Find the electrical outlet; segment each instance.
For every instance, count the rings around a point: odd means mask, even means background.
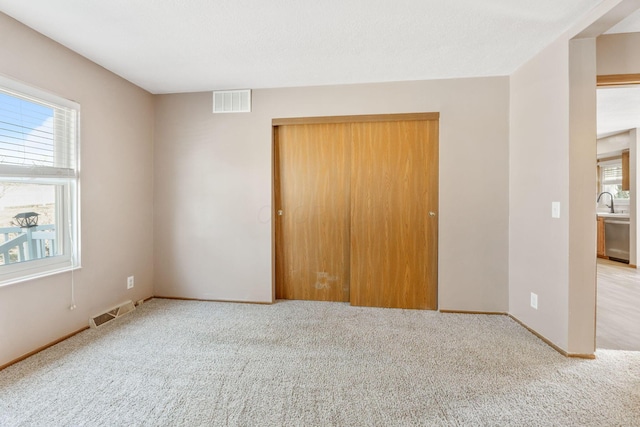
[[[132,289],[134,286],[134,276],[129,276],[127,279],[127,289]]]
[[[530,303],[531,307],[537,310],[538,308],[538,295],[532,292],[531,295],[530,299],[531,299]]]

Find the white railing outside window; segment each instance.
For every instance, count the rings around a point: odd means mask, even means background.
[[[78,165],[79,105],[73,102],[8,79],[0,77],[0,286],[79,267],[79,227],[78,202],[79,170]]]

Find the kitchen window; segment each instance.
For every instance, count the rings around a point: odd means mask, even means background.
[[[614,196],[615,200],[619,200],[621,201],[629,199],[629,191],[622,190],[623,170],[621,160],[612,160],[614,161],[599,162],[600,170],[600,181],[601,187],[600,192],[609,192]]]
[[[79,105],[73,102],[4,78],[0,78],[0,286],[73,269],[79,266],[78,188],[79,184],[78,151]]]

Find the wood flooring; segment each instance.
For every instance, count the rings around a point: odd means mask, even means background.
[[[596,347],[603,349],[627,350],[640,351],[640,270],[632,268],[625,264],[598,258],[597,265],[597,314]]]

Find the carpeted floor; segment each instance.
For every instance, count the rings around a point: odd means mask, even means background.
[[[566,359],[507,317],[352,307],[341,303],[286,301],[265,305],[154,300],[140,306],[137,310],[96,330],[89,330],[0,372],[0,426],[11,426],[358,426],[640,426],[640,352],[599,351],[596,360]]]

